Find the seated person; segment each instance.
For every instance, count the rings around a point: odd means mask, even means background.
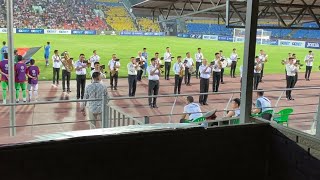
[[[184,108],[184,112],[182,113],[184,113],[181,118],[180,123],[188,123],[186,122],[191,121],[196,119],[200,117],[202,117],[201,109],[199,104],[195,103],[194,102],[194,98],[192,96],[188,96],[187,99],[187,104]],[[189,120],[186,119],[186,116],[189,115]]]
[[[231,105],[233,110],[229,111],[225,117],[227,118],[236,117],[240,117],[240,99],[238,98],[236,98],[232,100],[232,104]]]
[[[271,101],[267,98],[264,96],[264,92],[263,91],[259,91],[257,92],[256,109],[255,107],[252,111],[253,114],[258,114],[263,113],[261,117],[264,119],[269,120],[271,120],[272,114],[268,113],[264,113],[265,111],[272,110],[271,105]]]

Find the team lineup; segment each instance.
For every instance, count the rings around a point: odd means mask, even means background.
[[[219,88],[220,84],[224,84],[225,68],[230,68],[230,78],[236,78],[235,72],[237,67],[237,63],[240,58],[235,47],[230,56],[225,56],[222,49],[215,53],[212,61],[205,57],[199,47],[193,57],[190,52],[186,52],[185,58],[180,55],[176,56],[176,62],[173,64],[174,57],[168,46],[161,58],[157,52],[150,58],[146,47],[139,51],[137,56],[132,56],[129,63],[127,64],[128,94],[131,97],[135,97],[137,84],[146,76],[148,79],[148,96],[158,95],[160,86],[160,77],[162,74],[165,80],[170,80],[170,73],[174,72],[174,82],[173,93],[178,94],[182,93],[182,81],[187,86],[192,86],[192,78],[193,76],[200,81],[200,93],[205,93],[209,92],[210,81],[212,82],[211,86],[212,92],[219,92]],[[106,79],[108,74],[110,81],[110,90],[118,90],[118,82],[120,66],[120,60],[116,54],[112,54],[111,59],[108,63],[107,66],[100,64],[100,57],[95,49],[91,57],[86,60],[85,54],[80,54],[77,62],[72,58],[66,50],[61,55],[58,50],[54,50],[54,55],[51,57],[52,61],[52,86],[56,88],[60,87],[60,74],[62,82],[62,91],[67,94],[71,93],[70,85],[71,73],[75,71],[76,77],[76,99],[101,98],[103,94],[107,92],[103,79]],[[38,78],[40,73],[40,69],[36,64],[35,59],[24,59],[22,55],[15,54],[15,78],[16,102],[20,103],[20,89],[22,92],[22,102],[38,101]],[[290,53],[281,63],[285,65],[286,81],[286,88],[293,88],[298,80],[298,72],[302,65],[295,55]],[[0,66],[3,104],[6,104],[8,85],[9,70],[8,65],[8,55],[7,48],[4,41],[2,50],[1,48],[2,59]],[[262,49],[255,59],[254,72],[254,90],[259,89],[259,83],[262,82],[265,64],[267,64],[269,57]],[[304,59],[306,66],[305,80],[309,81],[314,59],[314,54],[310,50]],[[50,42],[46,43],[44,56],[46,61],[46,66],[49,66],[50,52]],[[238,116],[240,113],[238,109],[240,105],[239,100],[234,99],[233,103],[236,108],[231,112],[232,116]],[[156,97],[148,99],[149,108],[158,108]],[[208,105],[207,100],[209,95],[200,95],[198,102],[201,105]],[[92,84],[101,84],[94,88],[86,85],[86,81],[88,73],[92,80]],[[91,109],[91,117],[101,114],[101,110]],[[290,91],[285,92],[287,100],[294,100]],[[189,97],[187,106],[191,104],[196,107],[194,100]],[[88,107],[93,106],[99,107],[102,104],[88,103]],[[96,88],[101,89],[99,94],[93,93]],[[240,82],[242,75],[242,66],[240,66]],[[184,114],[190,114],[189,110],[185,110]]]

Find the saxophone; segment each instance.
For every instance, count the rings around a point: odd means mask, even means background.
[[[185,71],[182,63],[181,62],[180,68],[179,77],[183,77],[184,75],[184,71]]]
[[[114,76],[115,75],[117,71],[116,70],[116,60],[114,63],[113,69],[111,71],[111,76]]]
[[[62,55],[63,57],[64,58],[60,59],[61,62],[65,68],[67,72],[70,72],[74,70],[73,64],[72,61],[69,56],[69,53],[65,51]]]

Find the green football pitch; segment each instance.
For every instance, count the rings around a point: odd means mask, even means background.
[[[44,46],[48,40],[51,42],[51,49],[50,56],[52,56],[55,49],[59,50],[60,53],[66,50],[76,61],[80,53],[84,53],[87,59],[91,56],[93,50],[97,50],[98,55],[101,57],[101,63],[106,65],[111,58],[111,56],[114,52],[120,59],[121,65],[120,76],[125,77],[127,73],[126,66],[131,56],[137,56],[138,51],[142,51],[142,48],[146,47],[149,54],[149,59],[153,56],[155,52],[159,52],[161,57],[165,53],[165,48],[169,46],[174,57],[180,56],[185,57],[185,52],[191,52],[193,59],[198,47],[201,47],[205,58],[211,60],[214,58],[214,53],[223,50],[225,56],[230,56],[233,48],[237,48],[237,51],[241,59],[238,64],[237,70],[239,74],[239,67],[242,63],[244,46],[242,43],[237,43],[216,41],[193,39],[189,39],[173,37],[142,37],[120,36],[113,36],[107,35],[103,36],[67,35],[42,35],[20,34],[14,34],[14,47],[42,47],[33,57],[40,68],[41,74],[39,79],[44,80],[52,79],[52,61],[50,60],[50,66],[46,67],[44,57]],[[298,59],[303,60],[309,49],[288,47],[257,45],[256,51],[258,54],[260,49],[264,49],[269,56],[269,60],[265,67],[265,74],[280,74],[284,73],[284,66],[280,64],[282,59],[286,58],[289,52],[297,54]],[[316,57],[314,67],[318,67],[319,63],[317,59],[318,52],[314,52]],[[0,34],[0,40],[2,41],[7,39],[6,34]],[[229,73],[229,68],[227,68],[225,73]],[[304,66],[301,71],[305,70]],[[73,72],[73,74],[73,79],[75,76]]]

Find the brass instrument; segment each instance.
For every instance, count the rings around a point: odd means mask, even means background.
[[[179,77],[183,77],[185,72],[185,70],[182,63],[181,62],[180,68]]]
[[[69,56],[69,53],[65,51],[66,52],[63,52],[61,56],[62,56],[64,57],[60,59],[61,62],[65,68],[67,72],[70,72],[74,70],[74,67],[72,61]]]
[[[116,70],[116,65],[117,61],[115,61],[114,64],[113,68],[110,72],[112,77],[113,76],[115,75],[117,71]]]
[[[255,66],[256,66],[255,69],[257,71],[261,71],[262,69],[262,63],[260,62],[258,63],[256,63]]]
[[[281,64],[283,65],[287,64],[287,60],[281,60]]]

